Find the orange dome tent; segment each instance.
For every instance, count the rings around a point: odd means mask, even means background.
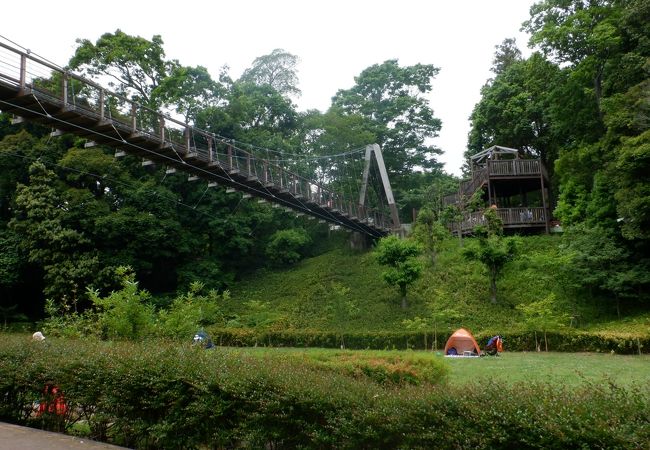
[[[480,349],[475,339],[470,332],[463,328],[460,328],[452,334],[445,345],[444,354],[449,356],[449,349],[453,348],[457,351],[454,353],[460,356],[466,355],[466,352],[471,352],[473,357],[480,355]]]

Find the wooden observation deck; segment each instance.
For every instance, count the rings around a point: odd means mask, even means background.
[[[472,169],[472,177],[460,183],[458,192],[444,197],[443,201],[444,205],[456,205],[463,213],[463,220],[450,224],[450,228],[454,233],[471,234],[475,226],[484,223],[483,212],[468,212],[468,201],[477,191],[486,205],[496,205],[497,214],[503,220],[504,230],[518,230],[533,229],[549,233],[551,220],[548,189],[549,183],[548,174],[540,159],[529,158],[520,150],[499,146],[493,146],[473,156],[471,161]]]

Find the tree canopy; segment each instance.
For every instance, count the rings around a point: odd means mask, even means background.
[[[529,45],[536,51],[523,60],[508,41],[497,48],[494,64],[495,77],[486,83],[471,118],[467,157],[493,144],[525,149],[541,158],[551,174],[551,181],[554,215],[566,229],[580,230],[571,246],[576,255],[594,254],[613,259],[619,263],[601,267],[583,280],[602,275],[609,281],[620,280],[606,288],[600,281],[601,295],[611,295],[624,286],[643,298],[648,295],[648,280],[633,274],[627,267],[646,272],[650,269],[650,240],[647,232],[650,207],[650,183],[646,174],[650,173],[649,142],[650,42],[650,5],[644,0],[543,0],[531,7],[531,16],[522,27],[531,34]]]

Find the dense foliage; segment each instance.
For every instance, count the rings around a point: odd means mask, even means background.
[[[324,226],[218,188],[207,189],[203,183],[189,183],[183,173],[167,174],[164,167],[142,167],[137,157],[114,158],[110,148],[84,148],[85,140],[68,135],[59,138],[50,136],[49,131],[34,125],[11,125],[9,115],[0,114],[0,287],[2,307],[14,307],[36,318],[42,315],[46,298],[53,301],[61,311],[80,312],[92,306],[88,287],[102,295],[120,287],[121,280],[114,274],[117,267],[130,265],[142,287],[152,294],[150,302],[162,306],[169,302],[166,297],[198,280],[209,289],[225,290],[245,273],[265,266],[286,267],[329,248],[329,230]],[[189,67],[166,57],[162,37],[131,36],[120,30],[102,35],[94,42],[80,38],[68,67],[88,77],[101,78],[112,90],[139,103],[170,114],[246,148],[264,151],[267,158],[289,160],[293,171],[354,195],[360,189],[362,162],[321,157],[359,149],[376,142],[382,145],[398,198],[406,198],[404,215],[423,204],[432,179],[448,180],[452,178],[442,173],[434,157],[439,152],[424,140],[435,135],[441,126],[423,96],[429,92],[437,69],[430,65],[400,66],[396,59],[375,65],[358,75],[356,87],[338,93],[329,111],[298,112],[291,98],[300,94],[296,68],[298,57],[279,48],[255,59],[239,80],[232,79],[225,67],[215,80],[203,66]],[[367,192],[368,206],[380,201],[376,193]],[[376,172],[371,170],[371,184],[376,183]],[[386,100],[380,105],[374,101],[377,95]],[[38,81],[56,85],[56,79]],[[107,105],[110,114],[117,114],[112,105]]]
[[[647,389],[631,389],[608,384],[566,388],[544,384],[507,384],[494,382],[437,388],[444,367],[438,359],[427,360],[433,378],[412,386],[408,376],[395,384],[377,374],[424,374],[425,366],[410,362],[418,359],[375,356],[373,365],[350,354],[310,359],[275,352],[258,354],[222,349],[181,348],[157,342],[134,344],[47,341],[26,343],[22,337],[3,337],[0,346],[0,420],[57,429],[74,429],[93,438],[137,448],[220,447],[261,448],[566,448],[584,446],[604,448],[641,448],[650,438],[648,422],[649,399]],[[56,385],[63,393],[68,407],[64,415],[34,412],[35,402],[51,402],[56,399],[43,397],[44,385]]]
[[[596,296],[615,299],[626,298],[647,299],[650,285],[650,243],[647,232],[650,227],[649,147],[650,40],[650,4],[644,0],[543,0],[531,7],[531,17],[522,27],[531,34],[530,45],[536,52],[524,59],[511,38],[497,48],[493,69],[495,76],[486,83],[472,114],[467,157],[495,144],[523,149],[541,158],[552,175],[552,187],[556,201],[554,213],[565,229],[576,228],[567,240],[576,268],[575,282]]]
[[[468,265],[449,241],[439,221],[456,218],[467,210],[443,210],[442,197],[457,188],[454,178],[442,172],[436,157],[439,151],[430,142],[442,125],[425,101],[439,68],[425,64],[403,66],[395,59],[372,65],[358,74],[352,87],[337,92],[328,111],[298,112],[291,99],[299,94],[296,56],[280,48],[256,58],[239,79],[233,79],[225,67],[215,80],[203,66],[189,67],[166,57],[161,36],[146,39],[117,31],[102,35],[95,43],[81,39],[69,65],[74,70],[110,81],[111,88],[150,107],[160,109],[225,138],[290,159],[296,172],[320,180],[359,180],[362,168],[345,159],[331,160],[326,155],[355,151],[373,141],[381,144],[402,220],[421,210],[412,233],[429,257],[387,274],[387,279],[410,297],[409,311],[394,310],[395,294],[379,286],[381,268],[371,259],[339,252],[329,271],[309,276],[310,289],[305,292],[286,270],[280,276],[299,291],[286,286],[257,286],[248,276],[255,271],[296,267],[304,257],[320,255],[346,238],[322,225],[217,188],[188,182],[183,174],[166,174],[163,168],[142,167],[134,156],[116,160],[109,149],[84,148],[84,140],[68,135],[56,138],[37,125],[12,124],[8,116],[0,114],[0,307],[10,315],[42,316],[48,298],[48,311],[70,313],[99,312],[91,292],[102,298],[123,286],[115,268],[127,265],[133,269],[139,288],[151,294],[145,301],[156,314],[169,310],[177,292],[188,292],[197,280],[209,291],[240,290],[228,319],[230,325],[326,329],[342,333],[350,328],[384,329],[450,326],[459,314],[474,327],[506,326],[524,318],[519,306],[554,298],[552,310],[567,315],[574,325],[617,311],[618,317],[647,306],[650,281],[648,165],[650,142],[648,115],[650,7],[644,0],[543,0],[534,6],[524,28],[530,33],[534,54],[524,57],[512,38],[497,46],[492,69],[495,76],[486,83],[471,117],[467,156],[496,144],[523,149],[543,160],[550,173],[554,213],[566,232],[563,241],[540,251],[534,239],[514,258],[517,241],[493,235],[467,243]],[[339,274],[343,268],[355,273],[354,263],[373,269],[359,279]],[[499,305],[478,307],[489,294],[494,300],[499,279]],[[360,187],[333,181],[334,187],[353,192]],[[254,286],[250,290],[236,286],[243,278]]]
[[[534,349],[534,330],[527,326],[525,313],[516,307],[546,300],[551,295],[549,308],[553,314],[563,316],[561,325],[571,331],[588,330],[647,334],[650,319],[646,306],[635,298],[620,297],[620,319],[616,310],[616,302],[603,300],[590,294],[581,284],[583,273],[575,273],[575,256],[567,249],[563,238],[552,235],[521,237],[518,241],[518,257],[504,265],[498,279],[498,303],[491,304],[489,268],[479,261],[469,260],[463,255],[465,248],[479,245],[476,238],[464,239],[462,247],[456,238],[442,241],[432,265],[427,254],[419,257],[423,269],[420,278],[408,288],[409,305],[407,309],[400,308],[400,292],[382,280],[384,270],[373,253],[361,253],[340,249],[302,261],[289,271],[260,271],[245,278],[231,290],[232,301],[226,303],[229,313],[240,317],[255,316],[265,319],[265,325],[251,334],[315,332],[330,333],[333,340],[328,346],[336,345],[336,333],[346,333],[346,347],[351,333],[419,333],[420,338],[413,338],[412,345],[423,346],[426,338],[429,348],[433,343],[435,330],[446,335],[462,325],[475,333],[511,334],[515,332],[530,333],[530,349]],[[375,348],[392,348],[392,342],[384,344],[368,344]],[[405,348],[403,341],[395,342],[396,348]],[[446,338],[438,336],[438,347]],[[255,342],[254,337],[244,342]]]

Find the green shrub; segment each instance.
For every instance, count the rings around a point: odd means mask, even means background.
[[[340,348],[341,337],[339,333],[334,331],[285,330],[281,331],[237,328],[226,328],[212,327],[208,329],[218,345],[235,346],[305,347]],[[623,354],[650,353],[650,335],[615,333],[582,332],[567,329],[560,331],[547,331],[548,350],[564,352],[613,352]],[[403,332],[370,332],[344,333],[343,337],[347,349],[402,350],[424,350],[424,331],[405,331]],[[488,331],[487,330],[474,335],[480,347],[484,346],[490,337],[499,334],[503,336],[505,351],[536,351],[534,330],[505,332],[501,330]],[[437,338],[439,346],[443,347],[450,335],[450,331],[438,332]],[[432,343],[433,333],[429,332],[427,342]]]
[[[219,303],[222,299],[228,301],[229,295],[227,291],[221,296],[215,291],[211,291],[206,295],[200,294],[204,287],[203,283],[197,282],[193,282],[188,293],[183,295],[179,295],[172,303],[168,309],[161,310],[158,315],[158,319],[157,323],[158,327],[157,331],[160,336],[167,337],[186,339],[194,334],[200,328],[218,323],[223,325],[224,321],[223,315]]]
[[[286,230],[279,230],[272,235],[270,241],[267,246],[266,253],[269,259],[277,265],[287,265],[292,264],[300,260],[304,253],[305,248],[310,242],[309,236],[305,230],[301,229],[288,229]]]
[[[135,340],[153,336],[189,339],[198,329],[215,324],[224,325],[225,321],[221,306],[221,302],[226,302],[230,299],[228,290],[220,294],[213,290],[203,294],[204,286],[201,282],[191,283],[189,292],[176,297],[168,308],[156,312],[151,302],[151,295],[146,291],[139,289],[129,268],[118,268],[118,274],[122,279],[122,289],[111,292],[107,297],[101,297],[98,291],[89,289],[88,293],[94,307],[82,313],[72,313],[59,309],[55,302],[47,301],[46,308],[49,317],[43,322],[43,329],[48,335],[78,338],[88,336],[93,336],[112,339],[128,339]]]
[[[644,448],[650,438],[650,393],[646,386],[636,390],[623,389],[608,383],[568,389],[552,385],[490,383],[481,385],[448,386],[374,383],[365,375],[351,375],[315,360],[302,359],[280,351],[255,356],[249,351],[222,348],[207,351],[189,346],[181,347],[149,340],[144,343],[48,340],[41,342],[30,341],[27,336],[0,336],[0,420],[40,427],[47,425],[34,411],[34,405],[43,400],[42,391],[46,383],[56,384],[64,393],[68,408],[60,423],[65,429],[86,430],[91,437],[130,447],[146,449],[165,448],[534,448]]]
[[[122,290],[114,291],[105,297],[101,297],[98,290],[88,289],[88,295],[97,312],[97,321],[103,337],[113,338],[139,339],[151,335],[155,321],[154,309],[150,302],[150,294],[146,291],[139,289],[133,272],[127,267],[117,268],[118,275],[122,280]]]

